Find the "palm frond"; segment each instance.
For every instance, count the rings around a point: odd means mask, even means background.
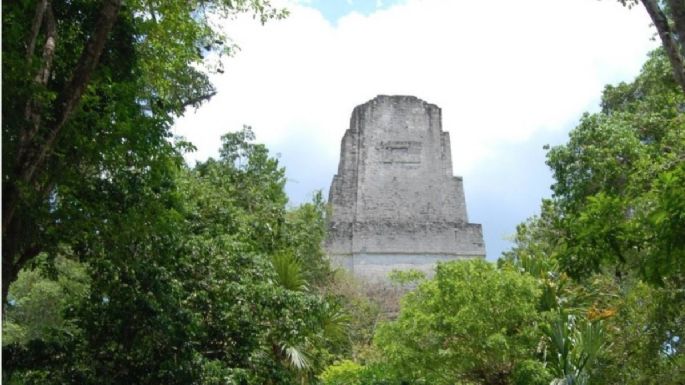
[[[306,290],[308,285],[304,277],[302,264],[299,260],[290,254],[284,254],[278,254],[273,256],[271,262],[276,274],[276,280],[281,286],[289,290],[298,291]]]
[[[339,341],[344,340],[347,336],[350,324],[350,317],[342,308],[335,306],[328,305],[324,312],[322,321],[323,327],[323,336],[330,341]]]
[[[310,360],[304,351],[301,347],[285,345],[285,344],[280,347],[284,353],[289,365],[299,370],[304,370],[310,368]]]

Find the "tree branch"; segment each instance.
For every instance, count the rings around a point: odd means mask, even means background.
[[[214,96],[215,96],[217,92],[216,91],[212,91],[212,92],[189,99],[182,103],[183,108],[193,105],[194,106],[204,101],[206,101],[210,99]]]
[[[57,30],[51,3],[47,4],[47,8],[43,10],[46,28],[46,41],[43,48],[43,52],[42,65],[34,79],[36,83],[43,86],[47,85],[50,76],[56,45]],[[25,119],[31,123],[28,129],[22,131],[20,141],[19,151],[17,157],[22,157],[21,151],[31,141],[39,129],[41,118],[39,110],[40,106],[38,102],[35,98],[31,98],[27,103],[25,111]],[[29,52],[29,61],[31,60],[33,48]]]
[[[26,164],[30,164],[31,156],[34,152],[34,143],[41,124],[41,104],[34,98],[29,98],[24,112],[28,127],[21,130],[15,157],[15,175],[20,176]],[[34,79],[36,83],[43,86],[47,85],[51,72],[55,53],[57,34],[56,22],[51,4],[45,0],[45,8],[41,11],[46,27],[46,41],[43,48],[43,64]],[[3,186],[3,210],[2,231],[3,237],[11,223],[15,212],[20,202],[19,190],[16,179]],[[32,56],[33,47],[27,54]],[[32,44],[36,44],[34,35],[33,40]],[[27,184],[31,180],[24,180]]]
[[[3,184],[3,197],[2,224],[3,244],[7,234],[12,232],[10,228],[18,225],[15,219],[16,210],[22,200],[22,189],[35,184],[36,171],[44,169],[46,161],[63,127],[79,103],[92,75],[96,68],[110,33],[117,19],[122,0],[105,0],[100,11],[94,32],[90,35],[77,64],[73,71],[67,84],[58,96],[54,107],[55,111],[50,125],[46,127],[45,136],[39,135],[34,135],[26,140],[20,140],[13,168],[13,179]],[[44,56],[51,61],[54,54],[54,39],[47,38]],[[41,72],[40,80],[46,80],[50,73],[49,69]],[[54,16],[50,8],[46,8],[50,20],[46,20],[49,24],[51,19],[54,27]],[[7,255],[3,249],[3,264],[7,257],[14,259],[15,255]],[[16,265],[15,269],[20,269],[22,265]]]
[[[45,16],[46,30],[46,41],[43,50],[43,65],[36,78],[37,82],[42,85],[46,85],[49,79],[52,67],[56,45],[57,32],[56,28],[56,24],[51,4],[46,10]]]
[[[47,7],[48,0],[42,0],[38,2],[32,23],[30,32],[28,40],[26,46],[27,47],[26,54],[27,60],[30,64],[35,49],[35,45],[38,34],[40,30],[40,27],[44,18],[44,14]]]
[[[2,303],[3,311],[7,301],[9,287],[16,279],[21,268],[29,261],[38,255],[41,251],[40,247],[34,245],[25,249],[19,254],[17,259],[15,260],[13,255],[10,259],[6,259],[3,254],[2,269]]]
[[[680,47],[680,52],[683,57],[685,57],[685,1],[679,0],[670,0],[668,1],[671,12],[672,18],[674,23],[675,31],[677,34]]]
[[[41,144],[37,154],[31,162],[21,162],[18,166],[25,167],[20,174],[24,182],[30,182],[38,169],[43,167],[46,157],[52,150],[55,142],[65,124],[79,103],[94,71],[98,64],[106,42],[117,18],[122,0],[105,0],[96,24],[96,29],[89,39],[73,72],[68,83],[58,97],[55,106],[56,112],[54,116],[54,122],[49,128],[45,142]]]
[[[685,65],[677,43],[672,33],[666,17],[662,10],[659,7],[657,0],[641,0],[657,30],[672,67],[673,75],[685,94]],[[670,2],[677,2],[683,0],[676,0]]]

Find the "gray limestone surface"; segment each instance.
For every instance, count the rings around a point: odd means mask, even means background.
[[[468,223],[462,178],[453,176],[449,133],[442,132],[441,108],[412,96],[389,96],[381,95],[353,110],[349,128],[342,139],[338,172],[333,178],[329,194],[332,211],[326,248],[334,263],[346,267],[358,276],[374,280],[385,280],[391,270],[412,268],[430,273],[438,261],[486,256],[481,225]]]

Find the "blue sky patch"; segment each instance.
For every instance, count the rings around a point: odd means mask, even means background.
[[[302,0],[301,3],[305,5],[318,10],[330,23],[335,24],[342,17],[352,12],[356,12],[364,15],[368,15],[378,10],[388,8],[391,6],[402,2],[404,0]]]

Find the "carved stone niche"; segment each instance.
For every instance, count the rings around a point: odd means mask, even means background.
[[[381,142],[380,146],[382,153],[382,163],[391,164],[395,163],[400,164],[417,164],[421,163],[421,159],[422,143],[418,141],[387,141]]]

